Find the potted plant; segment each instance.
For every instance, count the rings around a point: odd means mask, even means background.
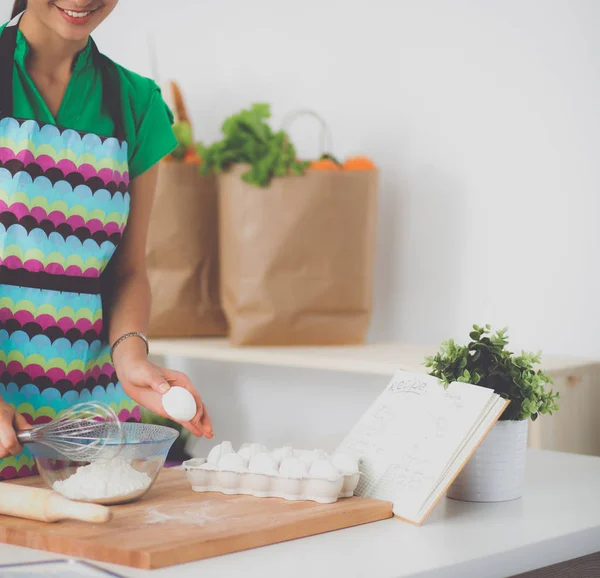
[[[494,332],[489,325],[482,327],[474,325],[468,345],[460,345],[451,340],[443,342],[437,354],[425,359],[430,375],[438,377],[445,386],[455,381],[469,383],[489,388],[511,402],[506,410],[475,452],[447,492],[448,497],[465,501],[493,502],[522,498],[529,420],[535,421],[541,414],[550,414],[559,409],[557,403],[559,395],[546,387],[553,382],[551,377],[534,366],[540,363],[541,355],[526,352],[516,355],[508,350],[507,328]]]

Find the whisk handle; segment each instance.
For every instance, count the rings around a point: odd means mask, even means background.
[[[33,436],[34,429],[31,430],[29,430],[17,431],[16,433],[19,443],[24,444],[31,443],[34,441]]]

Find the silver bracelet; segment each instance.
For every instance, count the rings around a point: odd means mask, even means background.
[[[139,332],[128,332],[117,339],[110,349],[110,353],[111,363],[115,364],[114,363],[113,355],[115,350],[117,346],[125,340],[131,337],[137,337],[143,340],[145,344],[146,348],[146,354],[149,354],[149,344],[148,340],[145,335]]]

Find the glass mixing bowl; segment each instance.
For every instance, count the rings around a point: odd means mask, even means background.
[[[179,435],[177,430],[165,426],[135,423],[122,423],[124,443],[107,446],[106,458],[93,462],[80,462],[68,460],[57,451],[42,444],[36,443],[27,444],[35,459],[39,473],[46,484],[56,492],[70,499],[107,505],[122,504],[137,500],[147,493],[155,481],[165,462],[169,450]]]

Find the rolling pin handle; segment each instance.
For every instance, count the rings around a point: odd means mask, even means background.
[[[62,520],[73,519],[95,523],[103,523],[109,521],[112,517],[112,513],[108,507],[96,504],[72,501],[48,489],[32,487],[4,482],[0,482],[0,514],[45,522],[56,522]]]

